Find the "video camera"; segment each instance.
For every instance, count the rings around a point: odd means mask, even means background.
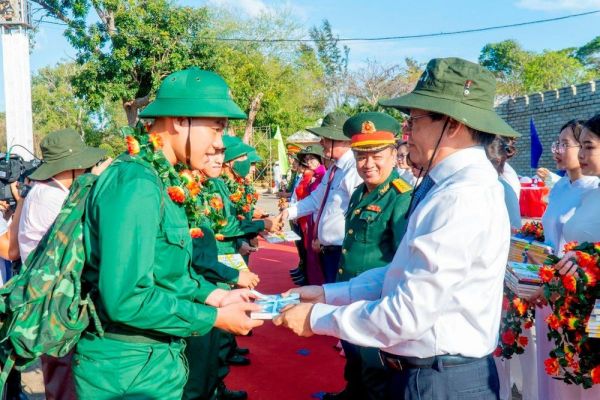
[[[16,203],[11,191],[10,184],[16,181],[23,183],[26,177],[32,173],[35,169],[41,165],[41,160],[35,158],[29,161],[25,161],[21,155],[8,153],[0,153],[0,201],[7,201],[12,208]],[[21,196],[30,188],[27,185],[20,185]]]

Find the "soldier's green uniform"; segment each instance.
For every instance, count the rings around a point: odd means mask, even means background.
[[[203,336],[194,336],[186,339],[187,344],[185,352],[189,368],[189,375],[187,383],[184,389],[183,400],[207,400],[215,398],[217,386],[222,374],[219,356],[221,336],[223,332],[213,327],[210,332]],[[239,278],[239,271],[222,264],[218,260],[217,242],[213,231],[209,225],[199,225],[204,237],[193,239],[193,252],[192,265],[196,271],[209,281],[213,283],[218,283],[236,284]]]
[[[391,262],[406,230],[407,220],[405,216],[409,206],[412,189],[411,185],[400,178],[394,167],[385,181],[368,192],[365,182],[359,185],[351,197],[346,215],[345,227],[346,231],[342,247],[342,255],[336,280],[340,282],[349,280],[367,270],[384,266]],[[343,341],[346,358],[345,377],[348,382],[346,390],[353,399],[387,399],[388,373],[380,362],[378,349],[359,347]],[[344,134],[353,139],[351,145],[354,151],[379,151],[393,145],[400,126],[396,120],[387,114],[373,112],[358,114],[348,119],[344,125]]]
[[[180,399],[188,375],[183,353],[184,337],[206,334],[214,325],[218,310],[202,303],[216,287],[206,281],[191,268],[192,246],[188,219],[183,208],[173,202],[167,193],[168,182],[163,182],[152,165],[139,158],[121,155],[98,179],[88,198],[84,228],[84,241],[86,249],[86,266],[84,272],[84,283],[91,291],[106,333],[102,337],[92,332],[86,333],[79,342],[73,360],[73,369],[78,399]],[[154,102],[141,113],[140,117],[158,117],[173,116],[193,118],[211,116],[243,118],[244,114],[231,99],[226,83],[216,74],[194,68],[171,74],[165,79]]]

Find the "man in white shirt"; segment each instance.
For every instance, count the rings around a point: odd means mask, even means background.
[[[59,213],[72,185],[73,181],[87,169],[92,167],[92,173],[100,174],[112,160],[108,159],[99,166],[94,167],[105,155],[105,151],[100,149],[86,146],[77,132],[72,129],[65,129],[50,133],[43,139],[40,145],[44,163],[34,171],[29,177],[34,183],[24,202],[19,224],[18,239],[21,258],[24,263],[54,222]],[[42,357],[42,370],[44,377],[46,399],[75,399],[75,394],[73,380],[71,372],[71,355],[62,358]]]
[[[348,118],[345,114],[337,113],[330,113],[324,118],[321,127],[306,128],[311,132],[321,137],[324,156],[334,161],[327,171],[317,189],[308,196],[282,212],[282,218],[294,220],[300,217],[312,214],[314,219],[317,232],[312,236],[317,238],[312,242],[312,248],[320,252],[320,257],[325,283],[335,282],[340,259],[345,232],[345,214],[352,194],[356,188],[362,181],[357,172],[355,158],[350,146],[350,140],[343,132],[343,125]]]
[[[359,345],[380,348],[382,359],[394,374],[390,382],[390,397],[407,399],[498,399],[498,374],[491,355],[497,344],[503,289],[503,280],[510,242],[510,229],[503,191],[496,172],[487,158],[483,147],[497,135],[515,137],[520,136],[496,114],[493,108],[495,77],[479,65],[458,58],[432,59],[411,94],[381,103],[409,113],[408,127],[411,162],[424,166],[424,179],[415,192],[409,214],[408,228],[392,262],[387,266],[366,272],[348,282],[295,289],[306,302],[284,311],[274,322],[288,327],[301,336],[320,334],[334,336]]]

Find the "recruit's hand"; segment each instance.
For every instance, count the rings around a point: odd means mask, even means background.
[[[257,249],[256,248],[251,246],[248,242],[244,241],[241,245],[239,249],[238,248],[238,253],[243,256],[250,254],[252,252],[257,251]]]
[[[259,219],[269,215],[265,212],[264,209],[257,207],[255,207],[253,214],[253,218],[256,218]]]
[[[259,277],[258,275],[246,270],[242,271],[240,271],[239,276],[237,283],[237,286],[239,286],[243,288],[253,289],[257,286],[260,281]]]
[[[112,158],[108,158],[102,162],[91,169],[91,173],[98,176],[112,163],[113,159]]]
[[[323,287],[318,285],[309,285],[307,286],[303,286],[298,288],[294,288],[282,293],[282,297],[286,297],[293,293],[298,293],[302,302],[311,303],[325,303],[325,295]]]
[[[536,172],[536,174],[540,179],[544,180],[549,177],[550,173],[550,171],[546,168],[538,168]]]
[[[237,335],[245,335],[254,328],[262,325],[264,321],[251,319],[248,315],[249,312],[257,312],[261,310],[261,306],[251,303],[246,303],[234,303],[217,309],[217,317],[214,326],[218,328]]]
[[[253,237],[255,238],[249,239],[248,243],[249,241],[250,246],[256,249],[258,249],[259,245],[259,242],[258,237]]]
[[[249,302],[258,297],[253,292],[248,289],[244,288],[245,289],[236,289],[229,291],[221,298],[219,303],[219,307],[224,307],[231,304],[243,302]]]
[[[281,220],[280,216],[273,216],[263,219],[263,220],[265,224],[265,230],[269,232],[278,232],[282,230],[283,226],[282,220]]]
[[[554,268],[562,275],[574,275],[578,268],[578,264],[576,263],[575,252],[569,250],[563,257],[559,262],[555,264]]]
[[[304,337],[309,337],[315,335],[310,326],[310,314],[314,305],[307,303],[301,303],[296,305],[291,305],[284,308],[280,314],[273,319],[274,325],[287,327],[299,336]]]
[[[280,212],[279,216],[282,222],[283,221],[287,221],[289,218],[289,213],[287,209],[287,208]]]

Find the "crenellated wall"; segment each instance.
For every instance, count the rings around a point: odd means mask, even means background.
[[[555,167],[550,150],[551,143],[556,140],[562,125],[572,119],[588,119],[600,111],[600,81],[592,81],[582,84],[569,86],[554,90],[527,95],[505,101],[496,106],[496,111],[515,129],[523,135],[518,141],[518,153],[510,162],[520,175],[533,175],[530,166],[530,118],[533,117],[537,131],[544,149],[539,165],[554,171]]]

